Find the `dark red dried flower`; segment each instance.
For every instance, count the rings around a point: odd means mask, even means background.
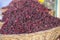
[[[0,30],[1,32],[0,33],[3,34],[15,34],[28,33],[38,32],[43,30],[47,30],[53,28],[54,28],[60,25],[60,19],[57,18],[52,16],[48,13],[49,9],[45,7],[45,6],[41,4],[36,1],[30,0],[24,0],[26,1],[21,0],[17,2],[11,2],[9,6],[5,7],[9,9],[4,13],[3,12],[4,17],[3,15],[3,20],[1,20],[5,22],[1,29]]]

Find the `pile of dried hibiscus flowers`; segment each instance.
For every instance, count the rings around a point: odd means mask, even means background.
[[[57,18],[52,16],[47,12],[51,10],[49,9],[43,5],[36,1],[32,0],[20,0],[16,2],[13,2],[13,1],[6,7],[4,8],[8,8],[8,10],[2,14],[4,15],[2,21],[5,22],[0,30],[0,34],[16,34],[29,33],[37,32],[47,30],[53,28],[54,28],[60,25],[60,19]]]

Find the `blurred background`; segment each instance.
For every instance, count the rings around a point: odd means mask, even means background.
[[[45,0],[44,5],[50,9],[54,10],[53,11],[53,13],[50,13],[54,16],[58,16],[56,15],[57,11],[57,0]]]
[[[53,10],[55,12],[51,14],[54,16],[60,18],[60,0],[45,0],[45,6],[48,7],[48,8]]]

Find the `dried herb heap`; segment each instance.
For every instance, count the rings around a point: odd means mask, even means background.
[[[21,0],[16,2],[11,2],[9,6],[5,7],[9,9],[4,13],[3,12],[4,17],[3,15],[3,20],[1,20],[5,22],[1,29],[0,30],[0,34],[17,34],[28,33],[32,33],[46,30],[53,28],[54,28],[60,25],[60,19],[57,18],[52,16],[48,13],[49,9],[45,7],[45,6],[41,4],[36,1],[31,0],[27,0],[23,1],[25,0]]]

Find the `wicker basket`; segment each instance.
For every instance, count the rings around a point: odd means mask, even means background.
[[[57,38],[60,34],[60,27],[55,27],[57,28],[49,29],[51,30],[42,31],[34,33],[28,34],[20,34],[18,35],[19,34],[10,35],[6,35],[0,34],[0,40],[56,40]]]

